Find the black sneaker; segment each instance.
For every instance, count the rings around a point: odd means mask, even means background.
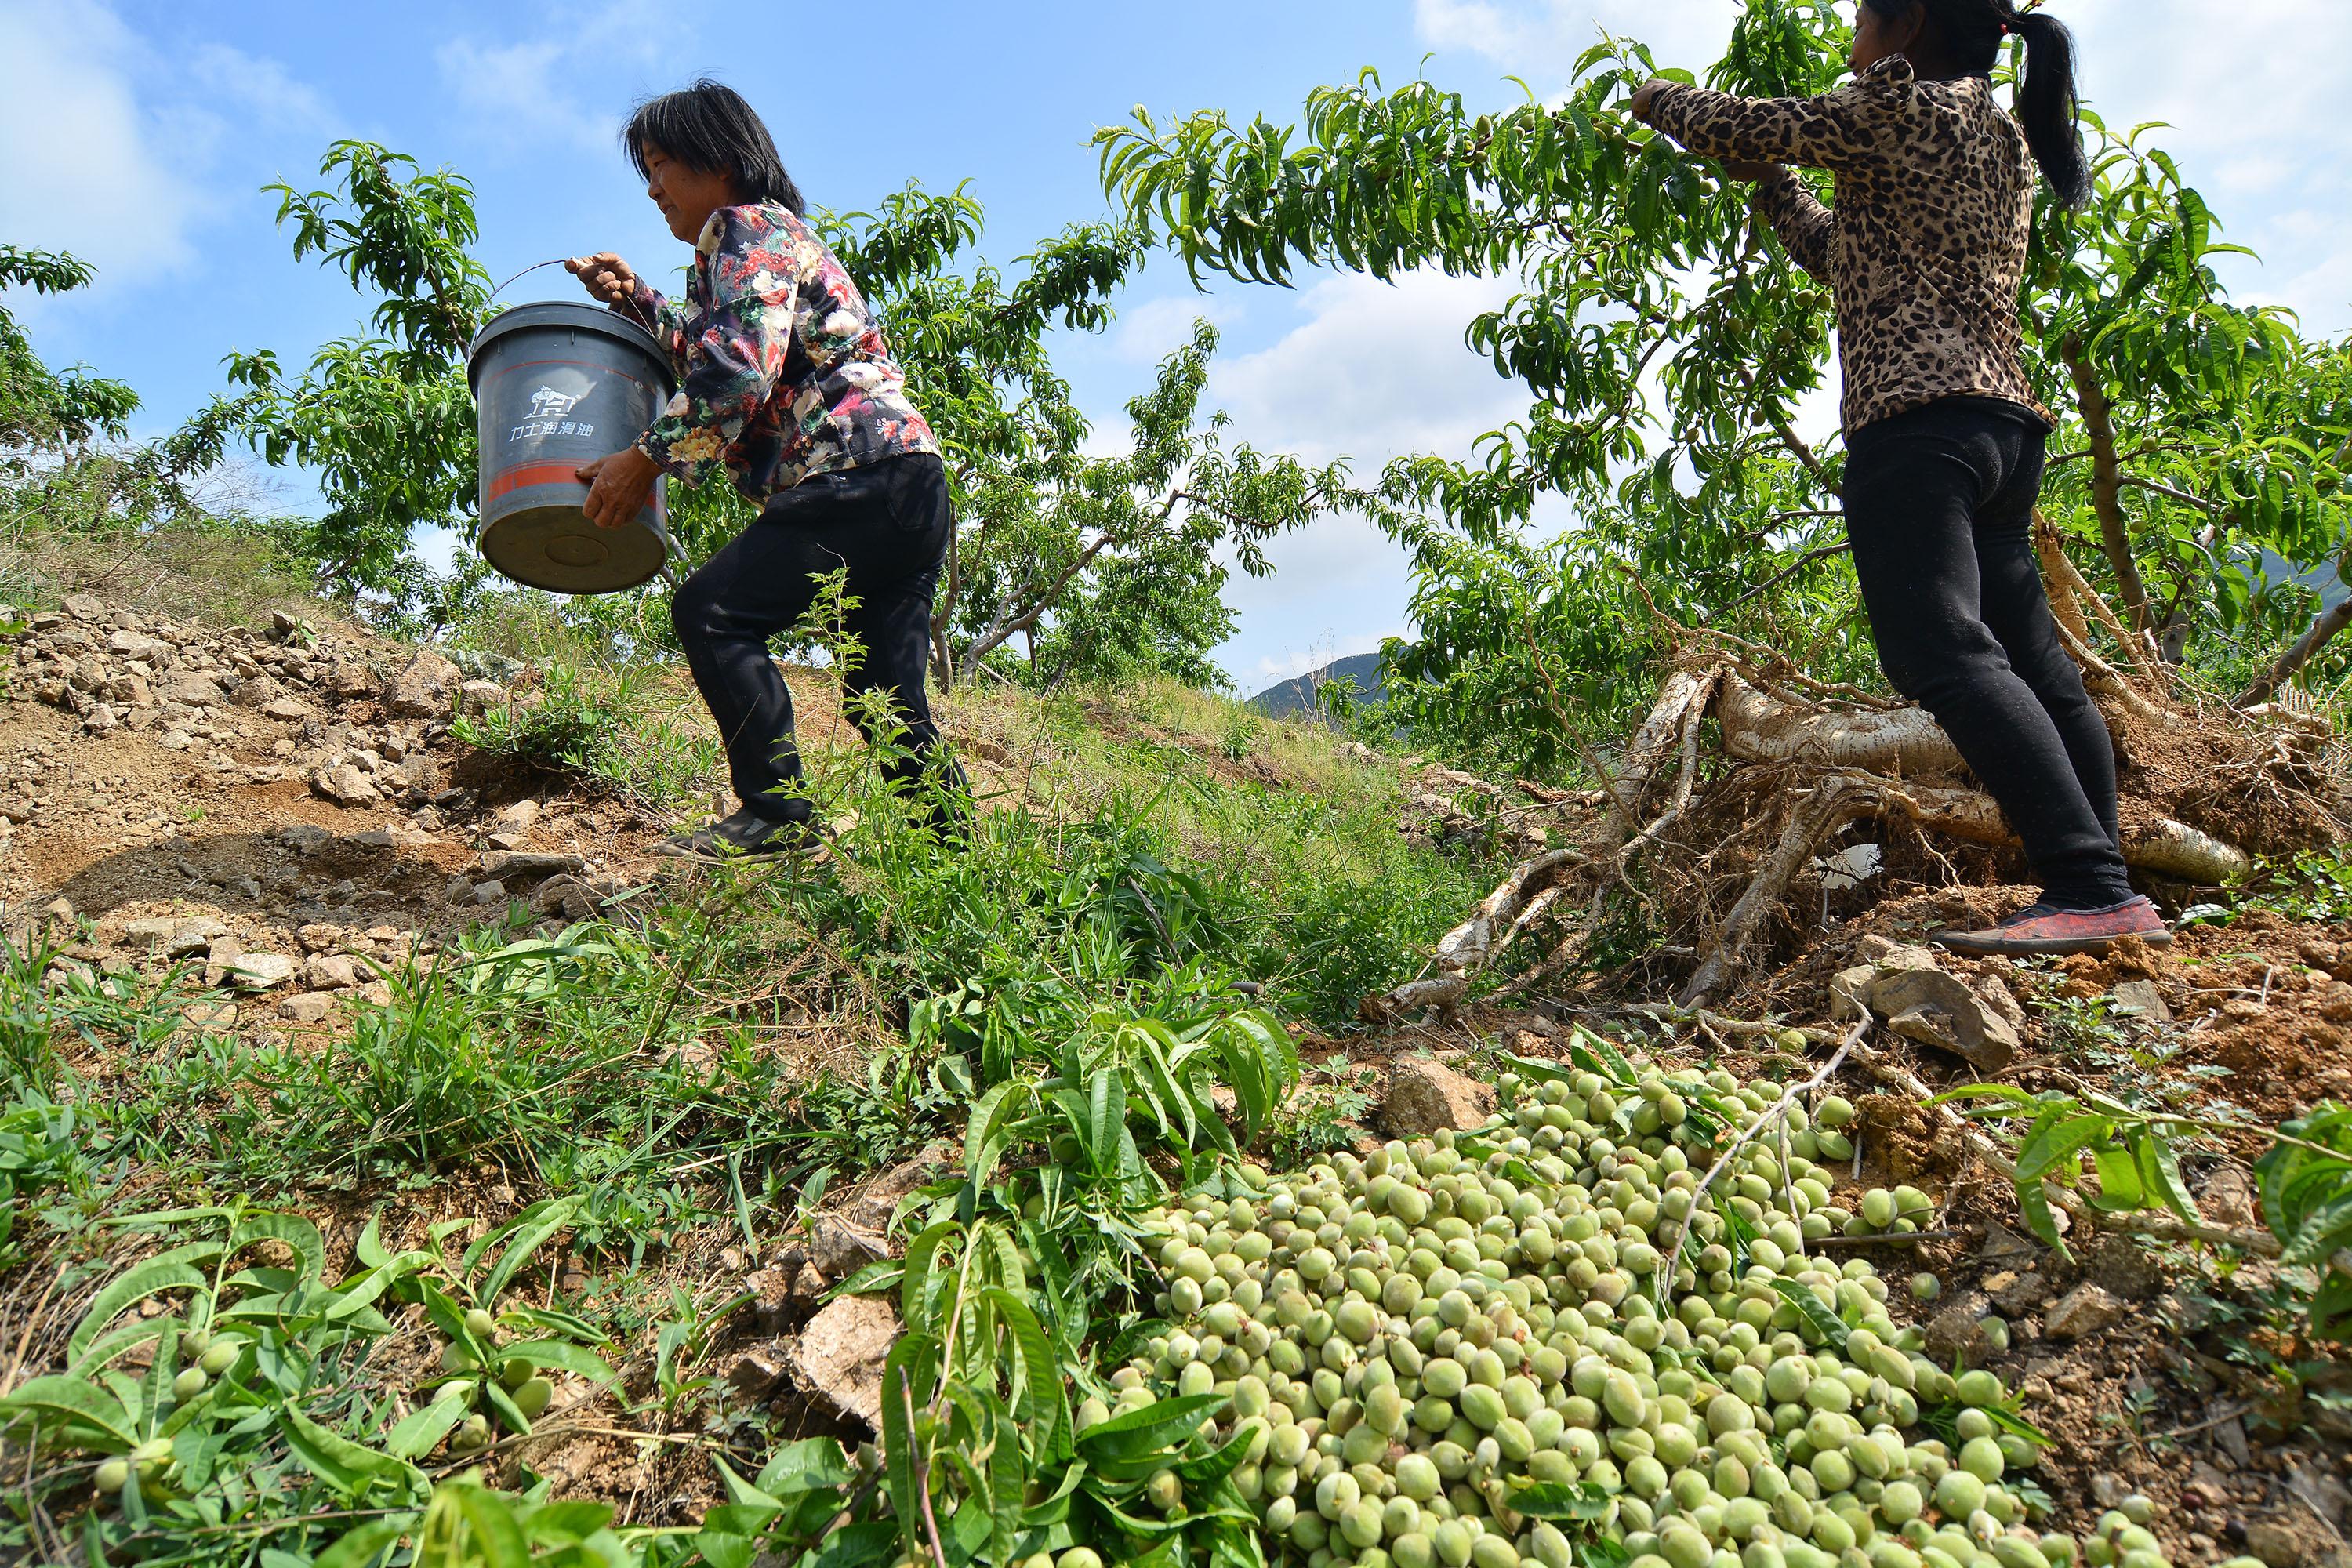
[[[668,837],[658,847],[658,852],[674,857],[710,861],[802,852],[816,847],[822,839],[818,829],[811,821],[768,818],[743,807],[727,817],[696,829]]]

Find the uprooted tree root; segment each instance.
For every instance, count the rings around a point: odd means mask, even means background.
[[[1955,882],[2022,871],[2021,850],[1995,801],[1975,785],[1950,741],[1925,710],[1810,678],[1771,649],[1705,630],[1691,632],[1650,713],[1610,766],[1602,810],[1578,839],[1524,862],[1437,949],[1424,975],[1366,1003],[1366,1016],[1393,1018],[1459,1005],[1475,978],[1522,941],[1559,929],[1562,911],[1582,908],[1585,918],[1534,969],[1552,973],[1582,957],[1612,908],[1639,921],[1651,952],[1675,960],[1683,1005],[1723,994],[1775,935],[1792,936],[1808,924],[1796,890],[1811,882],[1805,907],[1822,909],[1822,857],[1853,824],[1876,823],[1885,856],[1924,879]],[[2122,669],[2093,652],[2083,604],[2127,651],[2135,643],[2079,576],[2053,575],[2051,593],[2064,640],[2114,735],[2121,771],[2124,857],[2140,877],[2176,889],[2222,887],[2244,877],[2257,856],[2285,856],[2343,837],[2344,759],[2325,720],[2273,704],[2242,710],[2176,689],[2153,653],[2127,654]]]

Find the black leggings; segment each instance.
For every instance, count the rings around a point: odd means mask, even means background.
[[[2133,897],[2118,843],[2116,765],[2111,736],[2059,638],[2040,575],[2031,529],[2045,459],[2046,427],[2025,408],[1993,399],[1954,398],[1871,424],[1849,437],[1843,501],[1854,562],[1884,669],[1895,689],[1924,705],[1948,735],[1973,773],[2000,804],[2053,905],[2070,910],[2104,909]]]
[[[760,518],[688,579],[674,596],[672,621],[698,687],[719,725],[729,756],[731,784],[747,808],[776,820],[806,820],[813,808],[792,786],[802,777],[789,692],[769,652],[768,639],[802,619],[815,601],[819,576],[847,568],[846,595],[859,602],[845,616],[846,630],[863,645],[863,657],[845,676],[849,693],[885,692],[911,753],[888,770],[897,782],[920,776],[940,739],[925,690],[933,599],[953,525],[943,465],[938,457],[919,453],[840,473],[815,476],[771,498]],[[961,797],[966,781],[943,752],[932,765],[951,799]],[[874,739],[866,715],[853,708],[852,718]]]

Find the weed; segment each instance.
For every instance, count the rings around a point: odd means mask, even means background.
[[[46,1197],[73,1197],[87,1190],[90,1182],[89,1164],[79,1140],[79,1119],[73,1108],[56,1104],[36,1092],[28,1091],[0,1107],[0,1271],[15,1266],[27,1252],[19,1227],[34,1215],[33,1201]],[[52,1208],[46,1215],[53,1228],[63,1228],[72,1218],[64,1209]]]
[[[1228,760],[1238,763],[1247,759],[1252,753],[1261,728],[1259,721],[1248,709],[1236,705],[1228,715],[1223,727],[1220,746],[1221,752]]]
[[[2352,919],[2352,857],[2339,847],[2305,852],[2285,865],[2265,860],[2222,901],[2198,905],[2184,912],[2179,923],[2185,926],[2205,924],[2226,925],[2251,910],[2266,910],[2297,922],[2340,923]]]
[[[1266,1157],[1282,1169],[1300,1168],[1327,1154],[1352,1146],[1361,1135],[1362,1120],[1375,1104],[1380,1075],[1374,1068],[1355,1066],[1343,1056],[1336,1056],[1307,1068],[1301,1087],[1281,1109],[1265,1142]]]
[[[101,974],[78,963],[60,967],[61,948],[45,935],[36,933],[21,947],[0,940],[0,1071],[6,1074],[5,1087],[53,1091],[62,1070],[63,1053],[70,1042],[119,1053],[132,1059],[153,1053],[184,1028],[183,1007],[196,995],[182,970],[156,977]]]
[[[667,805],[691,797],[718,764],[718,746],[698,729],[652,711],[650,686],[656,677],[647,666],[626,666],[612,672],[559,665],[548,670],[543,688],[529,701],[519,701],[478,716],[461,716],[451,727],[456,738],[488,753],[564,771],[653,805]]]
[[[226,1523],[289,1552],[335,1532],[320,1522],[425,1499],[429,1483],[416,1462],[449,1439],[453,1456],[469,1451],[471,1423],[493,1418],[520,1435],[546,1405],[542,1367],[609,1382],[591,1329],[562,1315],[519,1304],[496,1316],[488,1310],[529,1257],[570,1218],[567,1207],[541,1205],[476,1243],[449,1277],[436,1251],[390,1251],[372,1221],[356,1244],[357,1272],[329,1284],[325,1237],[310,1219],[230,1205],[128,1217],[120,1227],[170,1243],[121,1270],[95,1295],[68,1340],[63,1370],[23,1383],[0,1402],[0,1429],[29,1445],[28,1500],[94,1488],[103,1502],[82,1514],[84,1540],[93,1558],[193,1560]],[[395,1331],[379,1303],[413,1301],[448,1340],[443,1375],[425,1384],[433,1394],[403,1416],[373,1393],[384,1375],[375,1353]],[[21,1525],[0,1528],[0,1542],[27,1543]],[[436,1230],[437,1244],[460,1220]]]

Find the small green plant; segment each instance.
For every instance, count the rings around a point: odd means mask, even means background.
[[[66,1043],[76,1038],[89,1047],[119,1051],[134,1059],[155,1052],[186,1027],[181,1006],[192,998],[184,973],[176,971],[160,977],[105,974],[79,967],[50,974],[62,948],[47,936],[36,931],[21,945],[0,939],[0,1074],[5,1074],[5,1087],[29,1087],[47,1093],[55,1088]]]
[[[1374,1108],[1380,1076],[1375,1068],[1354,1065],[1344,1056],[1334,1056],[1307,1068],[1301,1087],[1282,1104],[1268,1132],[1265,1146],[1268,1157],[1280,1165],[1295,1167],[1350,1146],[1360,1137],[1364,1117]]]
[[[1220,751],[1230,761],[1237,763],[1246,760],[1254,752],[1262,727],[1256,717],[1246,708],[1236,706],[1227,715],[1220,740]]]
[[[2180,925],[2231,925],[2245,912],[2263,910],[2301,923],[2339,923],[2352,919],[2352,859],[2339,847],[2305,852],[2286,864],[2263,861],[2246,880],[2225,896],[2222,901],[2199,904],[2183,912]]]
[[[2077,1186],[2088,1166],[2097,1184],[2089,1200],[2100,1209],[2119,1215],[2164,1210],[2192,1225],[2204,1223],[2179,1170],[2179,1152],[2196,1139],[2213,1133],[2251,1134],[2269,1140],[2270,1146],[2254,1165],[2263,1222],[2279,1247],[2282,1263],[2315,1271],[2309,1310],[2310,1331],[2321,1339],[2352,1341],[2352,1109],[2324,1101],[2308,1115],[2273,1130],[2231,1119],[2136,1107],[2102,1094],[2030,1093],[2011,1086],[1976,1085],[1951,1091],[1938,1100],[1968,1102],[1971,1117],[1985,1120],[2025,1120],[2016,1156],[2014,1184],[2021,1209],[2037,1236],[2063,1256],[2067,1250],[2052,1212],[2053,1189]]]
[[[635,1568],[645,1560],[641,1548],[652,1531],[615,1531],[612,1527],[614,1508],[585,1501],[552,1500],[551,1485],[542,1481],[520,1496],[493,1490],[470,1476],[438,1483],[424,1508],[391,1513],[353,1529],[316,1559],[315,1568],[372,1568],[406,1539],[413,1543],[409,1568]]]
[[[57,1105],[37,1092],[27,1091],[0,1108],[0,1272],[22,1260],[26,1249],[18,1231],[23,1220],[32,1215],[34,1200],[58,1192],[69,1194],[88,1183],[88,1163],[78,1138],[79,1118],[73,1107]]]
[[[572,1373],[602,1384],[613,1380],[612,1369],[588,1347],[602,1341],[595,1330],[571,1314],[524,1303],[494,1313],[499,1296],[539,1247],[572,1222],[581,1205],[578,1198],[541,1201],[470,1245],[457,1267],[461,1283],[446,1284],[424,1272],[407,1275],[394,1289],[401,1298],[416,1301],[444,1336],[439,1377],[427,1384],[433,1396],[392,1430],[385,1447],[400,1458],[419,1458],[446,1437],[451,1457],[466,1458],[495,1441],[494,1423],[514,1436],[528,1436],[554,1396],[550,1370]],[[362,1264],[388,1268],[394,1260],[380,1247],[373,1223],[358,1248]],[[455,1225],[436,1228],[436,1244]]]
[[[202,1497],[229,1488],[246,1510],[285,1517],[423,1498],[425,1478],[404,1459],[365,1443],[378,1418],[361,1375],[369,1345],[391,1331],[377,1304],[398,1284],[435,1261],[422,1253],[385,1258],[333,1285],[325,1279],[326,1243],[315,1225],[300,1216],[228,1206],[136,1216],[126,1226],[191,1236],[127,1268],[100,1290],[68,1340],[63,1371],[28,1380],[0,1402],[0,1428],[33,1447],[33,1495],[89,1482],[110,1505],[91,1510],[84,1521],[93,1552],[131,1555],[208,1523]]]
[[[602,1337],[568,1315],[524,1304],[490,1310],[532,1254],[571,1220],[571,1204],[540,1204],[475,1242],[451,1274],[436,1248],[460,1220],[436,1227],[433,1250],[391,1251],[373,1218],[356,1242],[354,1273],[330,1283],[325,1237],[305,1217],[235,1205],[131,1216],[121,1229],[180,1238],[124,1268],[100,1289],[68,1340],[63,1369],[26,1382],[0,1402],[0,1432],[30,1445],[34,1498],[89,1484],[100,1500],[82,1520],[90,1552],[111,1558],[191,1561],[227,1510],[285,1552],[321,1542],[320,1521],[423,1503],[429,1485],[417,1463],[446,1438],[452,1458],[487,1447],[493,1417],[509,1433],[526,1435],[552,1395],[548,1369],[608,1384],[613,1373],[589,1347]],[[404,1415],[379,1395],[373,1348],[393,1331],[384,1306],[415,1302],[448,1341],[433,1396]]]
[[[632,664],[609,672],[560,665],[547,670],[542,689],[530,699],[481,714],[460,716],[451,726],[455,738],[483,752],[572,773],[578,777],[658,805],[681,799],[713,771],[718,760],[717,746],[698,731],[688,730],[655,713],[649,700],[654,667]]]

